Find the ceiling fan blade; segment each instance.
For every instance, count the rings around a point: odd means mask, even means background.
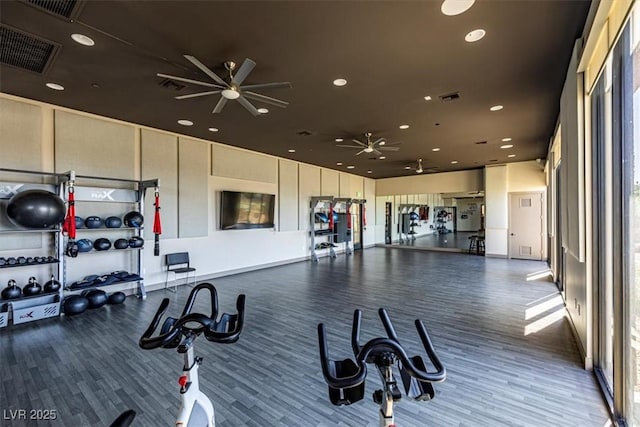
[[[368,144],[363,143],[355,139],[352,139],[352,142],[354,142],[359,145],[364,147],[368,147]]]
[[[380,155],[383,153],[381,152],[377,149],[374,148],[373,151],[376,155]]]
[[[175,99],[180,99],[178,100],[192,98],[204,96],[215,94],[217,94],[221,92],[221,90],[217,90],[215,91],[211,91],[195,93],[186,95],[176,96]]]
[[[224,80],[217,75],[211,70],[194,57],[190,55],[184,55],[184,57],[206,74],[219,84],[224,86],[225,88],[229,86]]]
[[[245,108],[255,116],[261,115],[260,114],[260,112],[242,95],[240,95],[237,99],[238,102]]]
[[[220,99],[213,110],[212,113],[217,114],[215,113],[220,113],[224,106],[225,106],[227,102],[227,98],[221,96]]]
[[[250,89],[254,89],[275,88],[291,88],[291,86],[290,82],[273,82],[271,83],[256,84],[248,85],[244,85],[239,88],[243,90]]]
[[[365,152],[364,148],[363,150],[362,150],[355,154],[358,155],[359,155]]]
[[[398,151],[399,149],[399,147],[388,147],[385,145],[386,146],[377,147],[377,150],[388,151]]]
[[[233,75],[232,82],[239,87],[253,69],[255,67],[256,63],[250,59],[246,58],[238,70],[234,77]]]
[[[247,98],[259,101],[283,108],[284,108],[290,103],[274,98],[270,97],[260,94],[249,91],[242,91],[242,94]]]
[[[363,146],[351,145],[345,145],[337,144],[336,147],[352,148],[356,148],[361,149],[362,147]]]
[[[386,140],[383,138],[378,138],[377,140],[372,142],[373,145],[379,144],[381,142]]]
[[[159,77],[166,78],[174,80],[203,86],[224,89],[228,86],[221,86],[216,84],[203,82],[186,78],[170,75],[165,74],[161,73],[157,73],[158,78]]]

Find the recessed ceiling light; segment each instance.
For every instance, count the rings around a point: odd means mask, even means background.
[[[498,111],[503,109],[504,107],[501,105],[495,105],[491,107],[490,106],[490,111]]]
[[[452,162],[451,160],[451,164],[456,164],[459,162],[457,160],[453,160]]]
[[[512,138],[508,137],[506,138],[502,138],[502,142],[508,142],[512,140]]]
[[[270,111],[266,108],[261,108],[257,109],[258,112],[262,114],[265,114],[269,112]]]
[[[386,156],[380,156],[379,159],[382,160],[386,159]]]
[[[506,145],[501,145],[500,148],[503,149],[508,149],[513,147],[513,145],[511,144],[504,144]]]
[[[337,78],[339,79],[335,79],[333,82],[334,85],[339,87],[344,86],[347,84],[347,80],[343,78]]]
[[[342,138],[335,138],[335,142],[342,142],[345,140]]]
[[[486,34],[486,31],[483,29],[477,29],[468,33],[465,37],[465,41],[470,42],[474,42],[478,41],[483,38]]]
[[[221,91],[221,95],[225,98],[231,100],[233,100],[239,98],[240,94],[236,89],[230,88],[232,89],[225,89]]]
[[[356,167],[352,165],[348,165],[347,168],[348,169],[353,169]]]
[[[517,156],[514,154],[510,154],[506,157],[513,158]]]
[[[82,34],[76,33],[71,35],[71,38],[76,42],[82,45],[87,46],[94,46],[95,44],[94,40],[87,36]]]
[[[403,169],[408,170],[412,169],[411,168],[410,166],[407,166]]]
[[[475,0],[444,0],[441,6],[441,12],[445,15],[449,16],[453,16],[458,15],[463,13],[473,6]]]
[[[440,148],[434,148],[431,150],[435,152],[440,151]]]
[[[338,162],[337,161],[336,165],[340,166],[344,164],[342,162]]]
[[[181,119],[182,120],[178,120],[178,124],[185,126],[192,126],[194,124],[193,122],[189,120]]]
[[[64,90],[64,87],[62,85],[54,83],[46,83],[46,87],[47,87],[54,90],[60,91]]]
[[[372,170],[368,170],[367,173],[370,174],[372,173]]]
[[[213,127],[208,128],[209,131],[214,132],[218,132],[219,130],[220,129]]]
[[[403,130],[408,129],[409,127],[409,125],[405,124],[401,125],[398,127]]]
[[[294,149],[289,149],[288,151],[289,153],[293,153],[297,151]]]
[[[433,100],[432,99],[432,97],[430,96],[426,96],[423,98],[427,101]]]

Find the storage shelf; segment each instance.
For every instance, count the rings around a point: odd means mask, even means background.
[[[100,251],[94,250],[92,250],[88,252],[79,252],[77,256],[81,256],[93,254],[101,254],[115,252],[116,252],[138,251],[144,249],[144,247],[139,247],[141,248],[136,248],[112,249]],[[75,257],[69,257],[68,255],[64,255],[68,258],[77,258]]]
[[[53,292],[42,292],[35,295],[27,296],[22,296],[17,298],[7,299],[0,299],[0,305],[6,303],[10,303],[19,301],[36,300],[39,298],[48,297],[52,296],[53,295],[57,295],[60,293],[57,291]]]
[[[84,228],[76,228],[76,232],[93,231],[111,231],[126,230],[130,231],[131,230],[143,230],[143,227],[122,227],[112,228],[106,227],[92,228],[88,228],[82,227]]]
[[[6,229],[0,230],[0,234],[25,233],[56,233],[60,231],[62,229],[57,228],[55,229]]]
[[[60,262],[60,261],[56,259],[57,260],[35,263],[37,262],[19,264],[9,265],[7,264],[0,266],[0,269],[7,268],[23,267],[28,266],[33,266],[49,264],[56,264]]]
[[[142,277],[134,279],[121,280],[107,284],[93,284],[81,287],[75,288],[64,286],[65,293],[80,292],[87,289],[100,288],[105,288],[111,286],[127,283],[143,281],[144,279]]]

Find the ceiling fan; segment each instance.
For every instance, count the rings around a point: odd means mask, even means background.
[[[212,113],[220,113],[228,100],[236,100],[246,109],[255,116],[262,114],[248,99],[262,102],[279,107],[284,108],[288,105],[288,102],[253,92],[254,89],[271,88],[291,88],[290,82],[275,82],[259,84],[253,84],[243,85],[243,83],[255,66],[257,64],[247,57],[234,75],[237,64],[232,61],[226,61],[224,64],[229,74],[226,80],[220,77],[196,58],[190,55],[183,56],[212,79],[215,83],[204,82],[195,80],[161,73],[157,73],[158,77],[166,78],[196,85],[213,88],[212,90],[177,96],[174,98],[179,100],[211,95],[222,94]]]
[[[366,132],[364,135],[366,139],[366,143],[360,141],[356,139],[352,139],[351,141],[358,145],[352,145],[336,144],[337,147],[353,148],[357,148],[361,150],[355,155],[359,155],[363,153],[374,153],[378,155],[382,154],[381,151],[398,151],[399,147],[386,146],[386,140],[383,138],[379,138],[375,141],[371,141],[372,134],[370,132]]]

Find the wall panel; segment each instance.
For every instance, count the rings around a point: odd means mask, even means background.
[[[165,239],[178,237],[178,140],[177,136],[152,130],[141,129],[141,176],[143,180],[159,178],[162,231],[161,238]],[[154,212],[154,194],[153,190],[148,190],[145,200],[145,218],[152,219]],[[144,231],[146,239],[153,238],[153,228],[148,226]]]
[[[277,197],[279,206],[278,213],[279,217],[278,224],[279,231],[291,231],[298,230],[299,226],[299,216],[298,212],[299,208],[298,197],[298,163],[292,161],[279,159],[279,188]]]
[[[310,197],[320,195],[321,185],[321,168],[304,164],[299,164],[299,218],[300,230],[308,230],[310,227]]]
[[[191,139],[180,137],[178,143],[178,209],[179,215],[178,230],[180,238],[191,237],[202,237],[208,235],[209,205],[208,177],[209,167],[209,144]]]
[[[42,171],[42,148],[43,132],[42,107],[7,99],[0,98],[0,145],[1,149],[0,162],[0,167],[5,168],[20,169],[36,171]]]
[[[339,172],[334,170],[322,168],[320,174],[321,172],[321,187],[319,195],[326,196],[331,196],[338,197],[340,191],[339,186]]]
[[[211,171],[211,175],[216,176],[248,180],[252,181],[270,183],[278,183],[278,159],[274,157],[258,153],[233,148],[219,144],[213,144],[211,157],[212,161]]]

